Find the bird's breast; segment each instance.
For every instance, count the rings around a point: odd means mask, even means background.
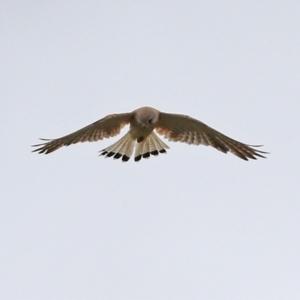
[[[137,140],[138,144],[139,143],[145,140],[152,132],[154,128],[153,126],[142,126],[141,124],[137,123],[132,123],[130,127],[130,132],[132,139]]]

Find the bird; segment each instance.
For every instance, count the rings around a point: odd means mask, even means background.
[[[134,151],[134,161],[139,162],[142,158],[146,159],[151,156],[156,156],[167,152],[168,146],[159,138],[157,134],[161,135],[170,141],[187,143],[187,144],[211,146],[224,153],[230,152],[243,160],[262,158],[266,158],[264,155],[269,153],[264,151],[256,150],[262,145],[248,145],[235,140],[210,127],[202,122],[187,115],[162,112],[152,107],[142,107],[128,113],[110,114],[99,120],[68,135],[54,139],[41,139],[43,143],[31,146],[37,148],[31,152],[50,154],[63,146],[67,146],[81,142],[93,142],[118,135],[123,127],[129,124],[129,130],[123,137],[113,144],[99,151],[99,156],[111,157],[115,159],[120,159],[124,162],[129,161]]]

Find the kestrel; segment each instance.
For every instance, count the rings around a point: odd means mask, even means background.
[[[80,142],[91,142],[115,136],[120,133],[121,129],[128,124],[130,125],[129,131],[120,139],[115,143],[108,147],[100,151],[100,155],[117,159],[122,158],[122,162],[127,162],[134,152],[134,160],[139,161],[143,158],[148,158],[152,155],[156,156],[160,153],[165,153],[169,147],[155,134],[154,129],[157,133],[174,142],[183,142],[189,144],[211,146],[224,153],[231,152],[240,158],[246,160],[258,157],[266,158],[262,154],[268,153],[252,148],[260,146],[253,146],[242,143],[230,138],[208,126],[200,121],[185,115],[160,112],[156,109],[149,107],[142,107],[129,113],[113,114],[107,116],[81,129],[63,137],[55,139],[40,139],[48,142],[33,146],[38,148],[32,151],[35,152],[48,154],[58,149],[63,146],[68,146]]]

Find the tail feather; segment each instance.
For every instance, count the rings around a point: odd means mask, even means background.
[[[147,139],[143,141],[139,143],[138,142],[135,148],[135,152],[134,157],[135,155],[135,161],[139,161],[141,159],[143,152],[145,143],[147,142]],[[138,160],[137,158],[138,156]]]
[[[167,151],[164,149],[169,149],[168,145],[167,145],[154,133],[151,134],[152,139],[151,140],[153,143],[154,147],[157,151],[161,153],[165,153]]]
[[[118,159],[122,156],[122,161],[125,162],[129,160],[132,155],[136,143],[131,137],[128,132],[127,134],[115,143],[106,148],[102,150],[101,150],[99,155],[103,155],[106,157],[113,157],[114,159]]]
[[[149,158],[151,154],[152,155],[156,156],[160,153],[166,153],[165,149],[169,149],[169,147],[161,140],[159,138],[153,131],[143,142],[137,144],[135,149],[134,160],[136,161],[140,161],[142,157],[143,158]]]
[[[166,149],[170,149],[153,131],[145,140],[139,143],[132,139],[132,138],[129,132],[123,137],[119,140],[105,149],[101,150],[99,155],[102,155],[106,157],[113,157],[114,159],[118,159],[122,157],[122,161],[125,162],[129,160],[132,155],[134,150],[135,150],[134,156],[134,160],[137,161],[141,160],[141,158],[148,158],[152,155],[156,156],[160,153],[166,153]]]

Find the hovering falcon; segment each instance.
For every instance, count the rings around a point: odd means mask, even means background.
[[[122,162],[128,162],[134,151],[134,161],[139,161],[143,158],[148,158],[152,155],[156,156],[160,153],[165,153],[169,147],[155,134],[154,129],[158,134],[162,135],[170,141],[179,142],[183,142],[189,144],[211,146],[224,153],[230,152],[244,160],[253,159],[259,157],[266,158],[262,155],[267,153],[254,148],[258,146],[249,145],[242,143],[230,138],[208,126],[200,121],[185,115],[160,112],[156,109],[149,107],[142,107],[129,113],[113,114],[107,116],[81,129],[63,137],[55,139],[42,139],[45,143],[35,145],[32,147],[39,147],[32,152],[48,154],[58,149],[63,146],[68,146],[80,142],[91,142],[118,135],[123,127],[128,124],[130,125],[129,131],[120,139],[115,143],[108,147],[100,151],[100,155],[117,159],[122,158]]]

